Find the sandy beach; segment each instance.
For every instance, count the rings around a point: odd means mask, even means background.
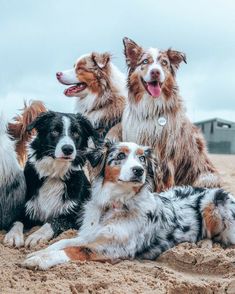
[[[9,248],[2,246],[3,232],[0,232],[0,293],[7,293],[11,294],[18,293],[71,293],[73,294],[80,293],[169,293],[173,294],[186,293],[224,293],[231,294],[235,293],[235,249],[231,248],[224,249],[217,244],[212,245],[210,241],[206,240],[196,244],[183,243],[167,251],[159,258],[155,261],[124,261],[114,265],[89,262],[81,264],[76,262],[58,266],[47,271],[34,271],[25,269],[20,267],[20,262],[24,259],[25,255],[31,251],[25,248],[17,249]],[[224,187],[235,194],[235,156],[229,155],[211,155],[211,159],[219,170],[224,183]],[[67,231],[56,239],[74,236],[75,231]],[[48,245],[48,244],[34,248],[38,249]]]

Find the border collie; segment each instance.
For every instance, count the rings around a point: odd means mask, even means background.
[[[90,185],[82,169],[85,162],[85,158],[83,154],[89,138],[95,139],[95,133],[91,124],[86,118],[79,114],[68,114],[49,111],[40,115],[28,128],[30,132],[34,127],[37,131],[37,135],[30,145],[29,152],[29,159],[26,164],[24,172],[27,186],[27,191],[24,218],[22,222],[17,222],[5,237],[4,243],[13,246],[34,246],[39,242],[46,241],[71,228],[78,228],[80,211],[83,203],[90,197]],[[24,243],[23,232],[23,224],[28,228],[37,225],[43,225],[40,229],[30,235]]]
[[[125,141],[134,142],[138,144],[151,146],[154,150],[155,154],[163,166],[163,186],[166,188],[177,185],[188,185],[206,187],[216,187],[220,186],[220,179],[217,171],[208,157],[205,141],[202,134],[197,127],[190,122],[185,113],[185,109],[182,102],[176,80],[176,76],[177,70],[182,62],[186,62],[186,57],[184,53],[170,49],[163,51],[154,48],[144,49],[128,38],[124,38],[124,48],[128,70],[128,100],[123,115],[122,124],[111,130],[107,137],[112,138],[119,137],[119,141]]]
[[[34,121],[39,114],[46,111],[46,109],[42,101],[32,100],[27,106],[26,101],[22,112],[22,113],[13,118],[13,121],[8,123],[8,131],[12,138],[12,139],[16,141],[15,147],[17,155],[18,160],[21,166],[24,166],[26,162],[27,158],[27,145],[28,143],[35,134],[35,130],[29,131],[31,132],[27,131],[27,126]]]
[[[233,196],[218,188],[211,189],[205,188],[179,187],[159,194],[149,192],[149,170],[152,166],[151,151],[148,147],[144,147],[131,143],[106,144],[103,151],[95,150],[88,157],[94,165],[99,165],[100,172],[93,184],[92,196],[85,206],[83,223],[76,238],[57,242],[43,250],[30,254],[23,263],[24,267],[31,268],[47,269],[52,266],[73,260],[114,261],[120,259],[132,259],[137,258],[154,260],[164,251],[182,242],[196,242],[204,238],[209,238],[220,242],[224,245],[235,244],[235,200]]]
[[[23,172],[17,160],[17,156],[15,150],[15,145],[13,141],[7,133],[7,130],[5,120],[1,116],[0,129],[0,192],[0,230],[4,229],[8,231],[13,222],[17,220],[22,212],[25,200],[26,188],[25,180]]]
[[[108,52],[102,54],[94,52],[89,54],[83,55],[78,58],[73,68],[62,72],[58,72],[56,75],[59,82],[65,85],[70,85],[70,87],[63,92],[68,97],[77,97],[75,111],[83,114],[91,121],[101,138],[104,138],[109,129],[121,121],[121,119],[127,94],[125,77],[111,61],[111,56]]]

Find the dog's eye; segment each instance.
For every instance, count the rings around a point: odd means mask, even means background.
[[[145,156],[140,156],[139,159],[141,162],[145,162],[146,160]]]
[[[148,59],[144,59],[142,62],[142,64],[148,64]]]
[[[59,134],[59,132],[55,130],[54,129],[51,133],[51,134],[53,137],[57,137]]]
[[[78,137],[79,139],[79,133],[78,132],[74,132],[73,131],[72,136],[77,139]]]
[[[117,157],[118,160],[122,160],[125,159],[126,156],[125,153],[122,152],[118,154]]]
[[[168,64],[167,60],[163,59],[161,62],[162,67],[163,66],[166,66]]]

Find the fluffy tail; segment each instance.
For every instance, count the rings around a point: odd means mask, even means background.
[[[27,159],[27,144],[35,133],[34,129],[30,132],[27,131],[27,126],[33,121],[34,121],[39,114],[47,111],[44,105],[41,101],[38,101],[34,100],[27,105],[25,101],[24,106],[24,107],[21,114],[17,115],[13,120],[13,122],[9,123],[8,126],[8,131],[9,133],[16,142],[16,151],[18,156],[18,160],[22,167],[25,163]]]

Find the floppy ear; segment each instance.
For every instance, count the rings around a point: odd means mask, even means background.
[[[105,68],[108,63],[109,62],[111,58],[111,54],[107,52],[106,52],[102,54],[94,52],[92,54],[92,59],[95,64],[96,65],[101,69]]]
[[[47,123],[48,120],[55,116],[55,113],[52,111],[48,111],[46,112],[42,112],[33,122],[28,125],[26,129],[27,131],[31,131],[35,128],[38,131],[43,128],[46,128],[48,126]]]
[[[186,63],[187,63],[186,58],[186,57],[185,53],[170,49],[168,49],[167,52],[166,52],[171,64],[173,68],[174,72],[178,69],[180,64],[182,61]]]
[[[77,113],[76,116],[77,121],[78,121],[82,128],[84,132],[87,137],[87,138],[91,138],[95,146],[98,144],[99,137],[98,133],[97,133],[89,120],[79,113]]]
[[[143,49],[133,41],[130,39],[126,37],[124,38],[123,39],[124,49],[124,53],[126,58],[126,62],[129,68],[134,68],[137,63],[139,58],[143,52]]]
[[[86,155],[87,160],[88,160],[93,168],[95,168],[94,174],[97,175],[99,175],[103,173],[107,157],[110,150],[113,145],[113,143],[109,140],[105,140],[105,141],[94,149],[95,148],[89,149],[87,150]]]

